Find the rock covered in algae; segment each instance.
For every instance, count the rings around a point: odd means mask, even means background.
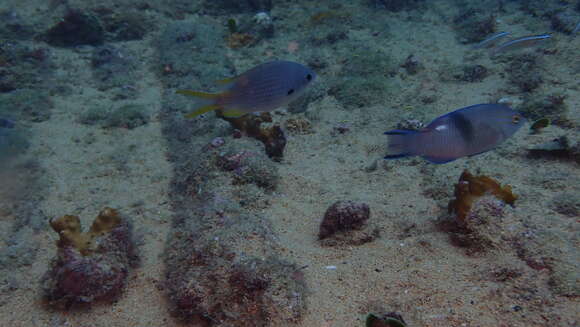
[[[126,220],[122,218],[115,209],[105,208],[99,213],[88,232],[82,232],[79,216],[66,215],[50,221],[51,227],[59,234],[60,238],[57,242],[57,255],[52,261],[48,270],[43,277],[42,282],[43,295],[48,304],[55,307],[62,307],[67,308],[75,304],[88,303],[101,300],[113,300],[119,295],[125,284],[129,270],[136,262],[133,245],[131,224]]]
[[[198,202],[193,216],[174,223],[179,227],[170,233],[164,258],[166,266],[165,285],[172,315],[183,323],[189,326],[225,326],[232,327],[289,326],[300,321],[306,309],[306,286],[300,268],[296,265],[281,259],[273,233],[268,221],[256,215],[243,213],[244,209],[235,202],[215,193],[202,203]],[[213,192],[218,192],[211,185],[205,184]]]
[[[195,160],[189,160],[176,171],[177,178],[173,182],[173,199],[176,211],[164,254],[165,270],[164,284],[172,316],[188,326],[226,326],[230,327],[289,326],[299,322],[306,311],[306,285],[299,266],[283,259],[276,235],[267,218],[257,214],[255,209],[247,210],[254,205],[246,203],[253,198],[270,199],[270,190],[266,185],[272,185],[277,172],[266,167],[276,167],[262,151],[254,151],[258,143],[245,138],[229,141],[219,148],[201,148]]]
[[[269,326],[271,321],[287,326],[299,322],[305,309],[303,281],[294,277],[299,270],[293,265],[272,259],[252,259],[239,261],[236,254],[218,246],[214,247],[190,250],[189,256],[189,264],[171,265],[167,272],[167,289],[173,315],[188,324],[192,323],[196,326],[217,325],[221,326],[244,327]]]

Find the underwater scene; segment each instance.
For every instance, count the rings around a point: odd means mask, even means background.
[[[1,0],[0,5],[0,327],[241,327],[264,326],[330,327],[580,327],[580,0],[345,0],[323,1],[295,0]]]

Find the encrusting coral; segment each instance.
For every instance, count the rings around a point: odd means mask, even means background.
[[[75,304],[88,303],[100,300],[114,300],[121,292],[126,281],[129,270],[137,262],[133,244],[131,226],[127,220],[122,218],[116,210],[109,208],[105,208],[98,215],[88,232],[83,232],[78,216],[66,215],[51,221],[50,225],[59,235],[57,255],[52,261],[48,270],[42,278],[42,286],[44,298],[50,306],[66,309]]]
[[[280,161],[283,156],[283,152],[286,145],[286,137],[279,125],[275,125],[267,127],[262,127],[262,123],[272,123],[272,118],[269,112],[263,112],[257,115],[249,114],[233,118],[224,116],[221,112],[217,111],[217,116],[227,121],[235,128],[260,141],[264,144],[266,155],[276,161]]]
[[[498,182],[491,178],[483,175],[479,176],[474,176],[466,170],[461,175],[458,182],[455,186],[454,194],[455,198],[449,202],[448,209],[449,213],[456,213],[456,218],[465,225],[466,219],[474,203],[477,199],[487,194],[493,195],[507,204],[513,205],[517,197],[511,190],[511,186],[507,185],[502,187]]]
[[[83,255],[88,255],[93,247],[95,238],[104,234],[110,231],[121,223],[121,218],[116,210],[109,208],[102,210],[94,221],[89,231],[87,232],[82,232],[79,216],[67,215],[63,216],[55,220],[51,220],[50,223],[51,227],[61,236],[57,243],[58,247],[62,248],[67,246],[71,246],[75,248]]]

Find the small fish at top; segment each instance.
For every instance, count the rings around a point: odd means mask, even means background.
[[[8,119],[0,118],[0,128],[13,128],[15,125],[14,121]]]
[[[579,32],[580,30],[580,22],[578,22],[578,23],[572,31],[571,34],[573,35]]]
[[[392,130],[384,133],[388,135],[389,143],[388,149],[389,153],[384,159],[395,159],[410,156],[420,156],[432,163],[443,164],[467,156],[473,156],[491,150],[514,134],[523,125],[526,120],[522,115],[507,106],[499,104],[477,104],[453,111],[437,118],[424,128],[419,130]]]
[[[289,103],[301,95],[307,87],[315,79],[316,75],[313,71],[299,63],[288,61],[273,61],[259,65],[236,77],[220,81],[219,82],[226,85],[225,91],[220,93],[209,93],[186,90],[179,90],[175,93],[206,99],[210,101],[185,116],[191,118],[215,110],[221,110],[225,117],[239,117],[252,112],[258,112],[271,111]]]
[[[533,46],[543,41],[547,40],[551,38],[551,34],[544,34],[540,35],[527,36],[511,40],[501,44],[496,47],[492,49],[491,54],[494,55],[504,52]]]
[[[487,48],[491,47],[495,45],[503,38],[510,34],[509,32],[501,32],[496,34],[495,34],[474,45],[472,48],[473,49]]]

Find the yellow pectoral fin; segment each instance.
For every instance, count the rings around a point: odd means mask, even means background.
[[[240,110],[232,109],[225,109],[222,113],[223,116],[229,118],[238,118],[248,113]]]
[[[214,110],[220,109],[223,108],[219,105],[215,104],[211,104],[209,105],[203,106],[193,112],[189,113],[185,115],[185,118],[193,118],[195,117]]]
[[[229,84],[235,81],[238,77],[236,76],[234,77],[232,77],[219,80],[215,81],[215,83],[223,85]]]
[[[215,99],[221,96],[221,94],[217,94],[211,93],[202,92],[187,90],[177,90],[176,93],[179,94],[202,98],[209,99]]]

